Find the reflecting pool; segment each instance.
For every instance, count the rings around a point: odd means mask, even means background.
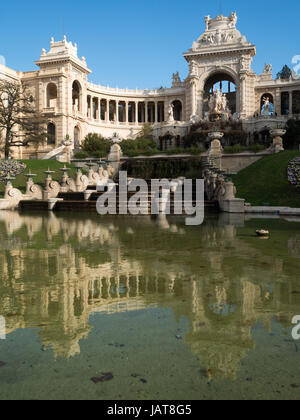
[[[101,217],[94,215],[52,214],[20,214],[16,212],[0,212],[0,315],[5,322],[6,339],[0,339],[0,399],[156,399],[164,400],[207,399],[300,399],[300,343],[292,339],[292,318],[300,313],[300,222],[295,219],[283,220],[278,218],[245,220],[244,216],[209,215],[201,227],[188,227],[179,218],[155,219],[144,217]],[[269,239],[255,237],[255,230],[264,228],[272,231]],[[109,379],[95,383],[94,377]]]

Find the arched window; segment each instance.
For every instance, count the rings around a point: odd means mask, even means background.
[[[78,81],[74,81],[72,87],[72,99],[73,109],[76,111],[81,111],[81,87]]]
[[[174,119],[176,121],[182,121],[182,105],[181,101],[177,100],[175,100],[172,105],[173,105]]]
[[[230,110],[232,114],[240,111],[237,108],[237,104],[236,85],[233,77],[226,73],[221,72],[214,74],[207,79],[204,87],[203,102],[203,110],[204,114],[209,111],[209,101],[211,96],[214,92],[218,90],[224,94],[225,94],[228,101],[228,105]]]
[[[47,129],[47,144],[50,145],[55,145],[56,143],[56,129],[55,124],[51,123],[49,123]]]
[[[270,115],[274,115],[274,100],[272,95],[268,93],[264,94],[263,94],[261,98],[261,105],[260,103],[261,109],[261,115],[270,116]]]
[[[57,103],[57,88],[56,84],[52,83],[49,83],[47,87],[47,108],[55,108]]]

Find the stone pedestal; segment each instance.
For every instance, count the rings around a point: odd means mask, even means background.
[[[284,151],[283,142],[282,135],[283,137],[286,133],[286,130],[282,129],[275,129],[270,131],[270,135],[271,135],[273,139],[273,143],[269,150],[270,151],[273,153],[278,153],[282,151]]]
[[[223,137],[225,133],[217,132],[212,132],[208,134],[209,139],[211,139],[210,147],[208,153],[209,158],[215,162],[216,166],[220,169],[222,169],[222,160],[223,148],[220,141]]]

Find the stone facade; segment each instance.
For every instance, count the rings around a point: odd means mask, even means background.
[[[262,75],[257,75],[251,68],[252,61],[256,53],[256,48],[236,29],[237,15],[233,13],[228,17],[218,16],[214,19],[209,16],[205,17],[206,30],[184,55],[189,67],[189,75],[183,82],[178,73],[173,74],[172,87],[155,90],[141,90],[115,89],[90,83],[87,78],[91,72],[84,57],[78,58],[77,45],[67,41],[65,36],[63,41],[55,42],[52,37],[49,52],[43,49],[39,61],[34,62],[40,70],[29,72],[17,72],[0,65],[0,77],[21,81],[29,86],[36,101],[38,109],[48,118],[49,140],[37,150],[28,148],[14,150],[15,157],[24,158],[36,156],[41,157],[62,145],[68,135],[72,141],[74,149],[78,149],[83,138],[90,132],[98,133],[109,138],[116,132],[121,138],[135,138],[146,122],[153,126],[153,134],[157,139],[168,134],[179,139],[188,133],[191,125],[195,122],[205,119],[209,96],[218,86],[226,94],[231,108],[232,118],[242,121],[245,130],[251,133],[277,127],[278,123],[283,124],[290,116],[300,115],[300,79],[295,75],[288,80],[275,80],[272,75],[272,65],[266,65]],[[262,111],[263,100],[267,97],[272,105],[272,112],[268,115]]]

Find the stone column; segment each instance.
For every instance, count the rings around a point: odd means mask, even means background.
[[[155,102],[155,119],[154,121],[156,125],[158,122],[158,102]]]
[[[293,113],[293,93],[291,90],[289,93],[289,115],[291,116]]]
[[[240,115],[242,118],[246,116],[246,98],[245,94],[246,84],[246,80],[245,75],[241,75],[240,81],[241,79],[240,92]]]
[[[138,124],[138,102],[135,102],[135,123]]]
[[[196,93],[197,87],[197,80],[196,78],[192,78],[190,84],[190,91],[191,109],[191,113],[190,118],[195,115],[196,115],[197,111],[197,91]]]
[[[129,104],[127,100],[125,103],[125,121],[128,126],[129,116]]]
[[[278,114],[276,115],[281,115],[281,93],[280,89],[276,89],[275,93],[274,102],[274,112]]]
[[[148,104],[149,103],[145,102],[145,123],[148,123]]]
[[[98,119],[100,122],[101,118],[101,101],[99,97],[98,99]]]
[[[108,124],[109,120],[109,101],[107,98],[106,103],[106,111],[105,120]]]
[[[118,104],[119,106],[119,102],[118,100],[114,101],[116,102],[116,111],[115,111],[116,113],[115,122],[117,122],[118,124],[119,120],[119,109]]]

